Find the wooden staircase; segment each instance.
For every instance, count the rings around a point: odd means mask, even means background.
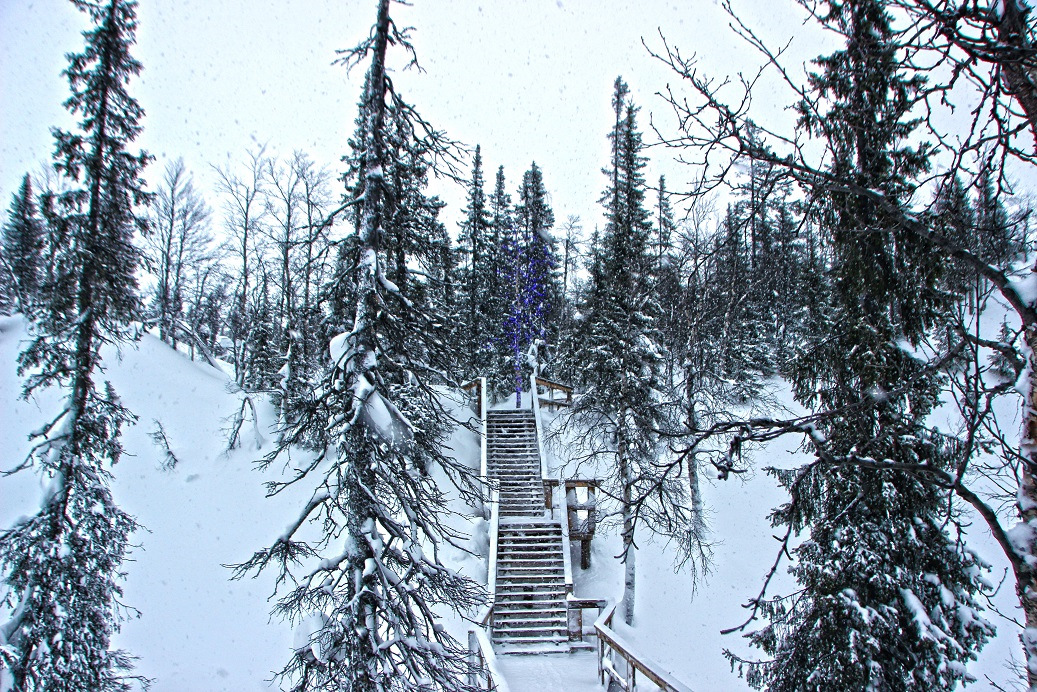
[[[546,517],[542,473],[533,412],[528,410],[487,411],[487,466],[489,477],[499,483],[499,503],[500,524],[498,530],[495,591],[492,626],[492,641],[506,653],[531,653],[568,651],[566,588],[563,557],[564,543],[560,520]]]

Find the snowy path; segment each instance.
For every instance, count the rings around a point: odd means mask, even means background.
[[[587,651],[570,654],[511,655],[501,655],[497,657],[497,663],[507,682],[511,692],[602,692],[603,688],[598,681],[597,674],[596,653]]]

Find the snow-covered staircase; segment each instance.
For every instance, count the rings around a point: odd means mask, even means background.
[[[492,640],[503,652],[526,653],[569,650],[567,623],[563,531],[559,520],[546,517],[542,473],[533,412],[528,410],[487,411],[487,466],[490,477],[499,483],[500,521],[497,540],[495,593],[492,626]]]
[[[487,412],[487,457],[489,477],[500,484],[500,514],[502,518],[544,516],[545,505],[540,460],[536,437],[535,418],[530,410],[492,410]]]
[[[532,645],[538,650],[557,648],[568,650],[566,595],[561,549],[562,541],[561,529],[557,522],[542,520],[501,524],[499,533],[496,587],[492,634],[493,643],[510,647],[516,645]]]

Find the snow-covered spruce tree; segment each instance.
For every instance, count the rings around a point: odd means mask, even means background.
[[[846,192],[827,190],[824,223],[832,243],[834,288],[830,334],[819,335],[790,370],[797,398],[806,405],[842,413],[823,426],[824,452],[816,462],[796,470],[773,471],[792,496],[773,516],[773,522],[811,532],[796,550],[792,572],[801,587],[795,594],[760,604],[771,623],[748,636],[772,658],[749,665],[748,682],[773,691],[847,689],[929,690],[950,688],[969,677],[965,666],[994,631],[979,615],[975,595],[980,588],[976,557],[947,533],[949,504],[944,491],[927,476],[895,470],[897,464],[952,471],[960,451],[924,428],[924,419],[936,403],[940,385],[934,372],[905,351],[899,341],[917,342],[938,314],[940,265],[927,248],[876,205]],[[921,80],[905,78],[899,70],[887,12],[879,0],[864,0],[854,3],[828,3],[824,23],[845,35],[846,48],[818,60],[820,71],[811,77],[812,89],[828,105],[821,118],[813,107],[803,107],[801,125],[828,142],[834,177],[878,192],[894,205],[907,204],[913,178],[927,167],[927,149],[906,144],[916,124],[907,115]]]
[[[135,1],[113,0],[99,5],[76,1],[73,5],[88,14],[94,26],[85,32],[85,51],[70,55],[66,73],[72,92],[65,106],[82,117],[79,133],[56,131],[55,167],[75,184],[57,200],[68,233],[57,252],[53,281],[44,287],[39,308],[32,313],[34,338],[20,357],[20,372],[27,375],[24,397],[45,387],[58,386],[68,393],[62,411],[38,432],[32,454],[18,469],[34,469],[50,479],[40,510],[0,533],[0,562],[3,566],[9,619],[0,625],[0,666],[14,690],[121,690],[131,687],[130,659],[124,652],[110,650],[110,641],[122,618],[120,571],[136,521],[115,505],[109,487],[110,469],[121,457],[120,428],[134,418],[120,403],[110,385],[97,386],[101,345],[125,339],[127,324],[141,315],[134,272],[140,260],[131,238],[144,221],[134,208],[147,199],[141,174],[150,157],[126,149],[141,131],[142,110],[126,89],[129,81],[142,67],[130,54],[137,26]]]
[[[389,16],[389,0],[380,0],[376,23],[368,38],[341,58],[349,66],[370,58],[355,141],[355,184],[347,188],[347,204],[358,205],[355,249],[339,258],[355,257],[355,263],[333,280],[352,284],[338,299],[353,298],[354,318],[348,330],[331,340],[332,367],[297,420],[285,429],[282,446],[266,463],[291,455],[294,442],[306,442],[316,453],[296,464],[288,480],[270,483],[271,494],[306,483],[312,494],[293,522],[274,543],[237,568],[236,575],[269,568],[289,590],[282,593],[274,612],[301,627],[301,643],[279,674],[283,683],[296,691],[469,690],[466,651],[437,624],[437,608],[446,607],[467,611],[483,600],[478,585],[441,564],[439,546],[457,538],[443,522],[449,511],[441,488],[429,472],[434,466],[473,502],[478,492],[470,471],[442,453],[448,419],[433,388],[450,357],[448,345],[436,332],[437,319],[412,298],[426,289],[406,258],[394,256],[429,229],[418,226],[388,226],[417,212],[402,207],[414,198],[401,195],[396,182],[412,174],[417,161],[400,155],[406,152],[451,156],[452,144],[427,124],[400,97],[386,73],[386,49],[390,43],[413,53],[408,32],[398,28]],[[322,530],[314,537],[310,532],[314,521]]]
[[[593,455],[607,464],[606,492],[619,501],[622,523],[623,560],[625,569],[623,617],[628,624],[632,624],[635,600],[635,528],[644,520],[656,532],[678,534],[689,525],[680,510],[686,496],[679,478],[660,478],[655,466],[661,448],[657,434],[665,424],[660,371],[662,360],[656,346],[657,333],[654,324],[659,311],[652,294],[650,241],[651,217],[645,206],[646,186],[642,170],[645,166],[642,140],[636,124],[636,108],[629,102],[627,85],[617,77],[612,103],[615,113],[615,125],[609,136],[612,146],[612,166],[603,170],[610,180],[601,200],[608,220],[598,248],[594,252],[581,332],[585,391],[574,404],[571,421],[581,431],[582,453]]]
[[[512,210],[511,196],[507,192],[503,166],[499,166],[495,178],[494,191],[490,199],[490,251],[487,256],[488,303],[487,310],[491,318],[488,326],[490,331],[482,347],[491,353],[487,375],[490,388],[497,395],[505,396],[515,391],[514,348],[511,337],[517,338],[518,331],[510,328],[512,315],[517,315],[515,297],[517,293],[518,242]]]
[[[12,294],[10,301],[19,312],[27,313],[35,302],[44,278],[43,257],[45,234],[43,223],[38,214],[34,199],[30,177],[25,175],[19,192],[13,195],[7,221],[3,227],[0,273],[8,283]]]
[[[548,202],[541,169],[533,162],[529,170],[524,173],[514,211],[514,219],[520,233],[524,260],[521,269],[521,280],[520,305],[522,312],[523,346],[527,346],[537,340],[547,340],[554,343],[559,323],[560,289],[552,232],[555,222],[554,213]]]
[[[485,192],[481,147],[477,146],[473,162],[472,175],[469,185],[459,241],[460,267],[461,325],[458,342],[464,364],[461,370],[466,378],[488,374],[493,368],[495,339],[501,316],[494,310],[500,304],[499,288],[496,276],[497,266],[496,260],[500,254],[500,247],[493,244],[491,210]]]
[[[942,235],[961,247],[966,248],[975,253],[978,249],[977,226],[975,220],[975,212],[967,191],[959,176],[954,176],[945,180],[943,185],[939,188],[932,206],[932,212],[935,217],[934,226]],[[948,289],[957,295],[964,295],[976,288],[978,274],[969,263],[950,261],[945,269],[943,279]]]
[[[507,304],[503,325],[503,343],[507,352],[506,360],[511,386],[518,408],[526,379],[530,371],[527,355],[530,346],[548,336],[548,326],[557,322],[552,314],[557,308],[557,297],[560,292],[550,231],[554,224],[554,214],[548,203],[542,173],[534,161],[524,176],[518,192],[518,200],[510,217],[511,224],[504,230],[503,247]],[[502,183],[503,175],[499,172],[498,183]],[[500,195],[495,193],[495,207]],[[500,380],[509,379],[501,375]]]

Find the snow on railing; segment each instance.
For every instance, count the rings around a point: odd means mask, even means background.
[[[492,607],[495,592],[499,526],[500,519],[499,510],[499,489],[492,489],[490,497],[489,551],[488,558],[487,589]]]
[[[536,397],[541,405],[545,405],[550,409],[562,407],[571,407],[573,400],[573,391],[572,387],[548,380],[542,377],[535,376],[531,390],[532,396]],[[541,398],[539,388],[541,387],[546,388],[548,397],[547,399]],[[555,392],[560,392],[563,398],[555,399]]]
[[[549,479],[546,452],[543,436],[544,429],[537,391],[537,375],[530,375],[531,407],[534,414],[536,433],[536,438],[541,467],[541,474],[543,479]]]
[[[607,687],[606,676],[627,692],[635,692],[638,688],[638,674],[665,692],[692,692],[689,688],[666,671],[657,663],[635,651],[632,645],[620,637],[611,627],[612,621],[618,604],[614,603],[605,608],[594,624],[598,642],[598,673],[602,685]]]
[[[499,692],[509,692],[508,686],[498,667],[489,635],[494,608],[499,525],[499,490],[492,485],[488,476],[488,456],[487,389],[485,377],[480,377],[461,387],[467,391],[475,389],[476,412],[480,419],[480,477],[484,488],[488,489],[487,503],[489,510],[489,551],[487,563],[487,584],[488,602],[476,620],[479,626],[469,631],[469,646],[471,669],[469,684],[476,689]]]
[[[463,391],[470,392],[474,389],[475,412],[480,419],[481,452],[480,457],[480,476],[486,484],[488,471],[487,462],[487,400],[488,396],[486,378],[479,377],[462,386]]]
[[[477,628],[469,631],[469,644],[471,671],[469,675],[469,685],[476,689],[491,692],[510,692],[507,682],[498,668],[495,653],[486,630],[482,628]]]
[[[570,538],[569,524],[567,517],[566,499],[564,491],[565,485],[561,470],[559,470],[557,480],[559,492],[553,493],[555,504],[560,520],[562,535],[565,590],[567,597],[573,593],[573,577],[571,561]]]

